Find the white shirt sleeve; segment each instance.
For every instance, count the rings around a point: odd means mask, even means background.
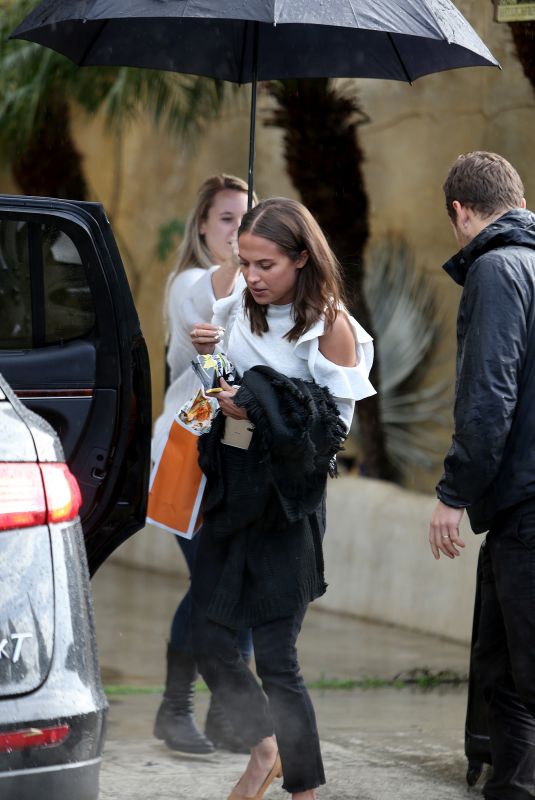
[[[212,315],[212,307],[215,300],[211,280],[212,273],[217,267],[205,269],[195,267],[185,270],[173,278],[169,287],[167,302],[167,314],[169,329],[169,341],[167,360],[170,370],[170,384],[165,393],[163,411],[154,424],[152,446],[152,454],[158,452],[167,434],[173,417],[185,402],[192,398],[200,384],[190,364],[197,354],[191,342],[190,333],[196,322],[209,322]]]
[[[353,317],[348,314],[355,338],[356,357],[357,363],[355,367],[347,367],[336,364],[325,357],[319,349],[319,338],[324,332],[324,321],[320,320],[296,342],[295,352],[297,356],[307,360],[310,373],[313,379],[320,385],[328,388],[336,401],[342,420],[349,432],[354,411],[355,402],[376,394],[375,390],[368,377],[373,363],[374,351],[372,338]]]
[[[184,288],[181,306],[182,310],[182,318],[189,332],[196,322],[210,322],[212,315],[213,305],[216,299],[214,293],[212,282],[212,274],[219,268],[216,266],[206,270],[202,270],[201,276],[187,287]]]
[[[188,269],[180,273],[173,279],[169,288],[167,311],[169,330],[169,343],[167,359],[170,369],[172,382],[186,370],[190,368],[190,363],[197,353],[191,343],[189,334],[196,322],[210,322],[212,315],[212,308],[215,301],[211,279],[212,273],[217,267],[206,270],[198,268]]]

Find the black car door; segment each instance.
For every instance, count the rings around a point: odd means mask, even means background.
[[[150,375],[147,351],[121,259],[106,214],[100,204],[49,199],[0,195],[0,371],[21,399],[55,428],[61,439],[68,464],[79,481],[83,500],[81,516],[91,572],[121,543],[144,524],[148,480],[151,419],[150,398]]]

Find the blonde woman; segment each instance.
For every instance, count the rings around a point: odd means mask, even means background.
[[[199,188],[195,205],[189,216],[176,267],[169,280],[166,295],[165,312],[169,333],[167,355],[170,383],[165,395],[163,413],[155,423],[153,439],[153,459],[164,444],[169,425],[178,408],[194,394],[198,387],[191,363],[196,354],[189,333],[197,321],[211,318],[214,301],[232,295],[238,281],[239,265],[236,249],[236,234],[247,207],[247,184],[239,178],[221,173],[208,178]],[[178,605],[172,622],[167,654],[167,674],[164,695],[155,720],[154,735],[163,740],[170,749],[190,753],[211,753],[216,746],[236,752],[248,751],[218,704],[211,703],[206,722],[206,735],[199,730],[193,715],[194,686],[197,674],[191,643],[191,602],[189,590]],[[191,573],[198,544],[196,536],[192,541],[176,537]],[[245,630],[240,636],[240,651],[244,659],[249,660],[252,650],[251,631]]]
[[[247,184],[238,177],[222,174],[209,177],[199,188],[195,205],[188,218],[176,266],[168,281],[165,305],[165,316],[169,333],[167,355],[170,383],[165,395],[163,412],[155,423],[153,441],[153,456],[162,444],[173,416],[181,405],[190,398],[198,386],[190,362],[196,355],[189,334],[196,321],[211,319],[214,301],[232,294],[239,276],[239,263],[235,249],[235,238],[241,219],[247,208]]]

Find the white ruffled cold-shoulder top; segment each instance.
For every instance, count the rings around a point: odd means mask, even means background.
[[[269,366],[289,377],[314,380],[320,385],[328,388],[336,401],[341,418],[349,431],[356,401],[366,398],[376,393],[368,377],[373,361],[374,350],[372,338],[352,316],[347,314],[354,333],[357,366],[345,367],[328,360],[319,350],[319,340],[325,331],[325,322],[323,318],[316,323],[295,342],[289,342],[284,335],[295,325],[292,314],[293,305],[269,305],[267,311],[268,331],[260,336],[252,333],[249,320],[245,313],[242,297],[235,294],[215,302],[212,323],[225,328],[225,336],[219,348],[226,353],[240,375],[254,366],[261,365]]]

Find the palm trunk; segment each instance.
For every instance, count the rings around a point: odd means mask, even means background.
[[[363,326],[373,335],[373,327],[363,288],[364,278],[363,252],[369,235],[368,214],[368,200],[362,173],[363,154],[357,139],[357,128],[365,117],[355,100],[338,94],[328,79],[275,82],[268,84],[268,90],[278,103],[267,124],[282,128],[284,132],[285,159],[287,171],[303,202],[318,220],[341,264],[348,305]],[[365,462],[364,471],[368,476],[391,479],[395,474],[387,458],[378,395],[356,404]],[[379,390],[377,350],[371,377],[374,386]]]
[[[509,23],[512,31],[513,39],[518,58],[523,68],[524,72],[535,91],[535,22],[532,21],[528,22],[521,22]]]
[[[80,200],[87,199],[88,191],[82,165],[82,157],[76,148],[72,138],[69,107],[63,100],[47,103],[46,110],[35,130],[30,141],[17,155],[12,164],[12,174],[23,194],[35,196],[46,196]]]

